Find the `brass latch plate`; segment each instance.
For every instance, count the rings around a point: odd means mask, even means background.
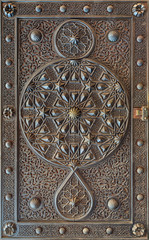
[[[140,107],[142,108],[134,108],[133,111],[133,118],[136,119],[141,119],[142,121],[146,121],[148,118],[149,113],[148,112],[148,107],[144,106]]]

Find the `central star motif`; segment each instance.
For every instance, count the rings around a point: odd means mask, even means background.
[[[73,207],[75,207],[77,202],[78,202],[78,201],[77,197],[72,197],[72,199],[70,199],[69,204],[70,205]]]
[[[69,42],[70,40],[70,44],[71,43],[74,45],[78,45],[79,41],[79,37],[77,36],[72,35],[70,38]]]
[[[72,107],[71,109],[70,107],[69,113],[68,113],[70,118],[73,119],[78,118],[81,114],[81,113],[80,109],[76,107]]]

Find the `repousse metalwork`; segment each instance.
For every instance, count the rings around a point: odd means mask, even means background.
[[[8,2],[2,2],[1,14],[2,38],[2,49],[1,112],[1,116],[2,194],[1,238],[36,239],[90,239],[148,239],[148,229],[147,222],[148,214],[147,177],[148,173],[147,152],[148,141],[147,130],[148,113],[147,98],[147,62],[147,21],[148,11],[146,2],[138,2],[69,1],[62,2],[54,1],[39,2],[23,1]]]
[[[3,228],[3,230],[6,236],[11,236],[15,234],[16,232],[16,227],[15,223],[11,222],[7,222],[7,224],[6,222]]]
[[[10,107],[6,107],[3,111],[3,114],[4,118],[9,119],[13,117],[14,113],[14,109]]]
[[[56,164],[71,166],[79,166],[88,165],[93,162],[94,163],[104,158],[112,152],[119,144],[127,129],[129,108],[128,99],[122,84],[106,69],[98,63],[87,59],[76,62],[75,66],[71,65],[71,60],[62,60],[42,68],[27,85],[23,93],[20,108],[21,123],[24,134],[27,140],[36,152],[43,158]],[[94,127],[95,131],[92,130]]]
[[[145,12],[146,8],[145,7],[142,3],[138,3],[134,5],[132,9],[133,15],[137,17],[141,17]]]
[[[133,234],[137,236],[138,237],[142,237],[144,234],[145,233],[145,229],[143,224],[137,223],[138,224],[134,224],[132,228],[132,230]]]
[[[64,60],[62,59],[40,69],[27,85],[24,90],[22,97],[20,108],[21,124],[26,140],[38,155],[47,160],[57,165],[65,166],[74,169],[92,164],[103,159],[113,151],[119,144],[127,129],[129,108],[128,99],[123,87],[110,71],[98,63],[88,59],[78,60]],[[69,177],[57,191],[55,199],[55,206],[59,215],[68,220],[72,220],[76,221],[86,217],[92,209],[93,205],[93,198],[87,186],[81,181],[77,171],[74,175]],[[67,50],[67,55],[73,55],[77,56],[80,52],[80,47],[85,46],[80,37],[88,40],[88,32],[83,28],[83,37],[82,34],[82,22],[77,21],[78,26],[74,20],[66,23],[59,29],[63,28],[63,37],[62,42],[65,38],[68,45],[64,45],[64,51],[69,46]],[[115,199],[115,202],[108,205],[111,210],[117,208],[117,203]],[[55,41],[60,41],[56,32]],[[33,40],[36,32],[37,36],[38,30],[34,31]],[[34,209],[38,203],[36,200],[37,204],[32,204]],[[91,32],[87,24],[86,29]],[[96,129],[96,133],[91,129]],[[70,26],[71,30],[67,30]],[[79,48],[78,44],[81,44]]]
[[[16,6],[15,5],[11,3],[6,3],[8,4],[5,4],[3,8],[3,13],[4,11],[5,16],[9,17],[13,17],[15,15],[16,11]]]

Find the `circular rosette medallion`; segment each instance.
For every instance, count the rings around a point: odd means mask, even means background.
[[[99,63],[89,59],[77,60],[69,60],[61,59],[48,64],[38,70],[24,88],[20,104],[20,121],[23,133],[31,149],[41,157],[46,160],[54,164],[69,167],[81,167],[90,165],[100,161],[106,157],[116,149],[120,143],[127,129],[129,112],[129,105],[127,95],[124,88],[117,78],[107,69]]]
[[[56,30],[53,37],[55,49],[60,56],[65,57],[81,58],[89,55],[92,50],[94,46],[94,36],[93,31],[89,25],[83,21],[72,19],[73,20],[68,20],[59,25]]]

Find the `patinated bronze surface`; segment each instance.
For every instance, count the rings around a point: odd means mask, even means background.
[[[46,1],[36,2],[14,1],[12,2],[1,2],[1,26],[2,46],[1,51],[2,57],[1,66],[1,107],[2,111],[1,122],[1,151],[2,155],[1,168],[2,189],[1,204],[2,208],[1,217],[1,238],[38,239],[121,239],[148,239],[148,105],[147,99],[148,93],[148,48],[148,17],[147,2],[140,3],[133,1],[120,2],[86,1],[75,1],[55,2]]]

